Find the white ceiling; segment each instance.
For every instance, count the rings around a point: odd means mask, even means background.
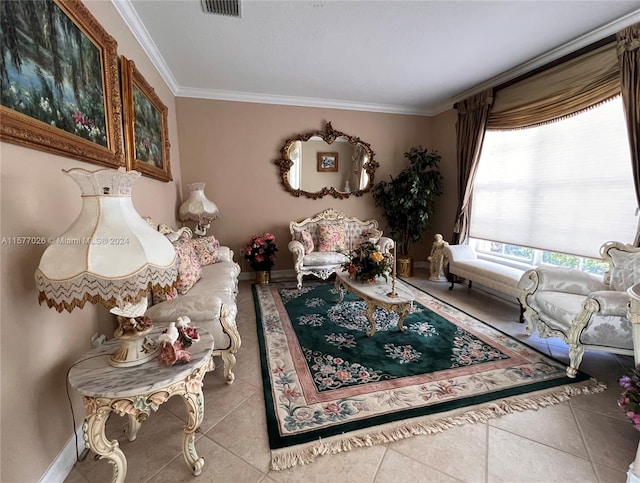
[[[612,34],[640,20],[640,0],[504,1],[296,0],[241,0],[241,19],[204,13],[199,0],[111,0],[176,96],[351,109],[369,111],[433,115],[452,107],[454,102],[475,91],[509,79]]]

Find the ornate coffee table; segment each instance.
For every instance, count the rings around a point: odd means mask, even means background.
[[[200,340],[192,345],[189,350],[192,355],[191,362],[167,367],[155,359],[136,367],[118,368],[109,365],[109,357],[117,348],[118,342],[113,339],[90,351],[71,367],[68,378],[71,386],[84,396],[85,416],[83,427],[85,439],[89,448],[102,458],[108,458],[114,466],[112,482],[122,483],[126,480],[127,462],[117,440],[109,441],[105,434],[105,425],[111,411],[123,416],[129,416],[128,439],[134,441],[143,421],[174,394],[182,397],[188,410],[188,422],[185,427],[182,447],[184,457],[195,477],[201,473],[204,461],[195,450],[194,437],[204,417],[204,401],[202,391],[202,381],[208,367],[213,347],[213,336],[204,329],[198,328]],[[149,336],[156,339],[164,327],[156,326]]]
[[[367,336],[372,336],[376,331],[376,325],[374,316],[375,308],[379,307],[389,312],[394,312],[398,314],[398,327],[401,332],[405,332],[407,330],[403,323],[411,308],[415,299],[414,295],[403,283],[396,279],[395,286],[395,293],[397,293],[397,297],[389,297],[389,294],[392,290],[392,285],[382,279],[377,279],[375,284],[355,280],[350,278],[348,272],[336,272],[336,277],[335,286],[340,292],[340,298],[338,302],[342,302],[345,292],[352,293],[362,298],[366,304],[366,316],[371,326],[366,333]]]

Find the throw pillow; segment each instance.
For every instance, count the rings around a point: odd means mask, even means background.
[[[173,245],[179,260],[178,271],[178,276],[176,286],[178,293],[182,295],[186,294],[191,287],[202,277],[202,268],[194,246],[193,240],[186,238],[179,238]]]
[[[347,249],[347,241],[343,224],[335,223],[337,224],[318,224],[317,231],[318,229],[318,251],[323,252],[345,252]]]
[[[192,241],[201,266],[204,266],[219,262],[220,260],[218,253],[220,244],[213,235],[192,239]]]
[[[302,244],[304,248],[305,255],[313,252],[315,248],[313,239],[310,232],[307,230],[303,230],[297,233],[297,238]]]
[[[358,239],[355,244],[355,248],[358,248],[361,244],[365,242],[370,241],[375,244],[377,244],[383,233],[381,230],[373,229],[367,229],[362,231]]]

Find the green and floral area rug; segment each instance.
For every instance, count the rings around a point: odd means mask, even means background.
[[[415,435],[438,432],[460,424],[483,421],[516,411],[535,409],[564,401],[573,395],[599,392],[607,388],[580,371],[575,379],[566,378],[566,366],[492,327],[422,291],[411,287],[417,298],[404,323],[408,330],[402,334],[397,327],[397,315],[376,308],[377,332],[370,338],[365,333],[369,327],[363,300],[348,293],[339,304],[339,293],[332,283],[306,282],[300,291],[294,282],[278,282],[265,285],[253,285],[258,325],[267,419],[273,469],[282,469],[311,462],[318,456],[397,440]]]

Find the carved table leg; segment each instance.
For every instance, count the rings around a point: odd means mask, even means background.
[[[339,298],[337,303],[341,303],[343,301],[345,293],[345,287],[341,284],[340,279],[336,276],[335,287],[339,294]]]
[[[236,363],[236,357],[231,351],[225,350],[221,352],[221,356],[223,360],[224,376],[227,384],[231,384],[234,382],[235,376],[232,370]]]
[[[133,415],[129,413],[128,418],[128,426],[126,431],[129,441],[135,441],[137,437],[137,433],[140,428],[142,423]]]
[[[367,330],[366,335],[370,337],[374,335],[376,331],[376,324],[374,314],[376,306],[374,303],[367,302],[366,309],[366,316],[369,322],[371,327]]]
[[[205,463],[204,458],[198,456],[195,446],[195,432],[199,429],[204,417],[204,402],[201,385],[201,376],[199,381],[193,380],[186,384],[192,387],[190,391],[182,395],[188,414],[188,422],[184,429],[183,448],[183,454],[186,461],[195,476],[199,476]],[[193,386],[197,384],[198,386],[197,390],[193,390]]]
[[[88,447],[98,455],[100,459],[106,458],[114,465],[112,483],[124,483],[127,471],[127,463],[125,455],[120,448],[117,440],[110,441],[106,438],[105,431],[105,426],[111,409],[109,404],[102,404],[94,398],[85,398],[85,405],[87,412],[83,426],[83,431]]]
[[[397,312],[399,317],[398,322],[398,327],[401,332],[406,332],[407,329],[404,325],[404,321],[409,313],[410,311],[410,305],[408,304],[402,304],[404,305],[398,307],[396,311]]]

